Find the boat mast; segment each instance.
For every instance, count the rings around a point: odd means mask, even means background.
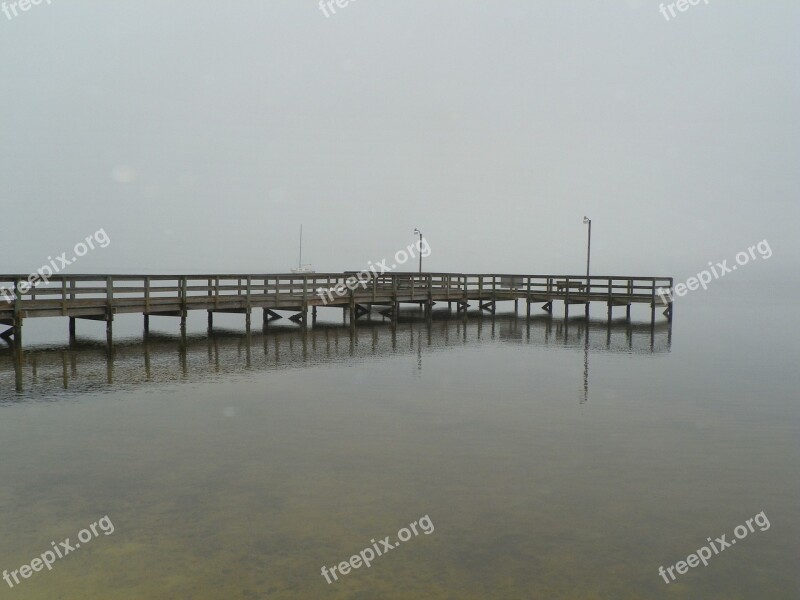
[[[302,269],[302,233],[303,227],[301,223],[300,230],[300,237],[299,252],[298,265],[298,269]]]

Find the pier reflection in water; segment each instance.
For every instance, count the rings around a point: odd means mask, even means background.
[[[14,378],[15,386],[0,387],[0,401],[120,389],[158,383],[189,381],[223,377],[250,371],[296,368],[346,361],[363,361],[396,354],[416,353],[418,368],[423,369],[423,358],[426,353],[446,350],[451,347],[490,342],[562,347],[583,352],[583,403],[588,399],[589,356],[592,351],[652,355],[669,352],[672,334],[671,323],[633,323],[629,321],[567,321],[545,317],[528,319],[501,314],[485,319],[440,318],[402,321],[393,327],[379,320],[359,322],[358,327],[321,323],[309,329],[271,327],[266,333],[243,333],[218,331],[210,335],[167,336],[150,334],[141,339],[120,340],[109,349],[105,342],[77,341],[65,347],[47,347],[16,352],[9,348],[0,351],[0,376],[5,381]]]

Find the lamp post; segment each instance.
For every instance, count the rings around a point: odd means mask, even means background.
[[[421,252],[422,244],[422,234],[420,230],[416,228],[415,228],[413,233],[419,236],[419,242],[418,246],[419,256],[419,272],[422,273],[422,256]]]
[[[590,271],[590,263],[591,241],[591,221],[588,217],[584,216],[583,221],[584,224],[588,224],[588,229],[587,252],[587,265],[586,269],[587,287],[587,294],[588,292],[589,281]]]

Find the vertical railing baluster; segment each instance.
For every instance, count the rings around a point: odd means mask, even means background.
[[[113,282],[112,277],[108,276],[106,279],[106,297],[107,307],[109,314],[110,314],[113,303]]]
[[[251,276],[248,275],[246,279],[246,308],[249,313],[251,306],[251,284],[252,286]]]
[[[17,277],[14,284],[15,296],[15,301],[13,309],[15,320],[17,320],[21,311],[22,296],[23,296],[21,289],[22,282],[23,280]]]

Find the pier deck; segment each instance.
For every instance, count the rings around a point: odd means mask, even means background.
[[[429,317],[433,304],[445,302],[463,314],[473,301],[481,311],[495,312],[497,302],[504,301],[525,302],[530,316],[531,305],[542,303],[545,311],[552,312],[554,301],[563,302],[566,318],[571,305],[582,304],[588,316],[590,302],[606,304],[609,320],[614,306],[625,306],[629,318],[631,304],[648,304],[651,308],[651,321],[655,321],[655,309],[662,305],[668,320],[672,317],[672,296],[658,292],[672,289],[673,278],[667,277],[590,276],[555,275],[464,274],[458,273],[387,273],[379,275],[360,273],[362,283],[357,283],[358,272],[336,273],[153,275],[58,275],[30,284],[26,275],[0,275],[0,324],[10,327],[0,335],[21,347],[23,321],[30,318],[68,317],[70,335],[74,336],[76,319],[105,320],[110,342],[114,316],[120,314],[143,314],[146,331],[150,316],[171,316],[180,318],[184,330],[188,310],[207,310],[209,327],[213,326],[214,312],[245,314],[248,327],[253,309],[263,309],[263,326],[281,316],[275,311],[291,311],[290,319],[305,327],[310,310],[314,320],[319,307],[339,307],[348,312],[353,322],[377,305],[384,316],[395,319],[402,303],[422,306]]]

